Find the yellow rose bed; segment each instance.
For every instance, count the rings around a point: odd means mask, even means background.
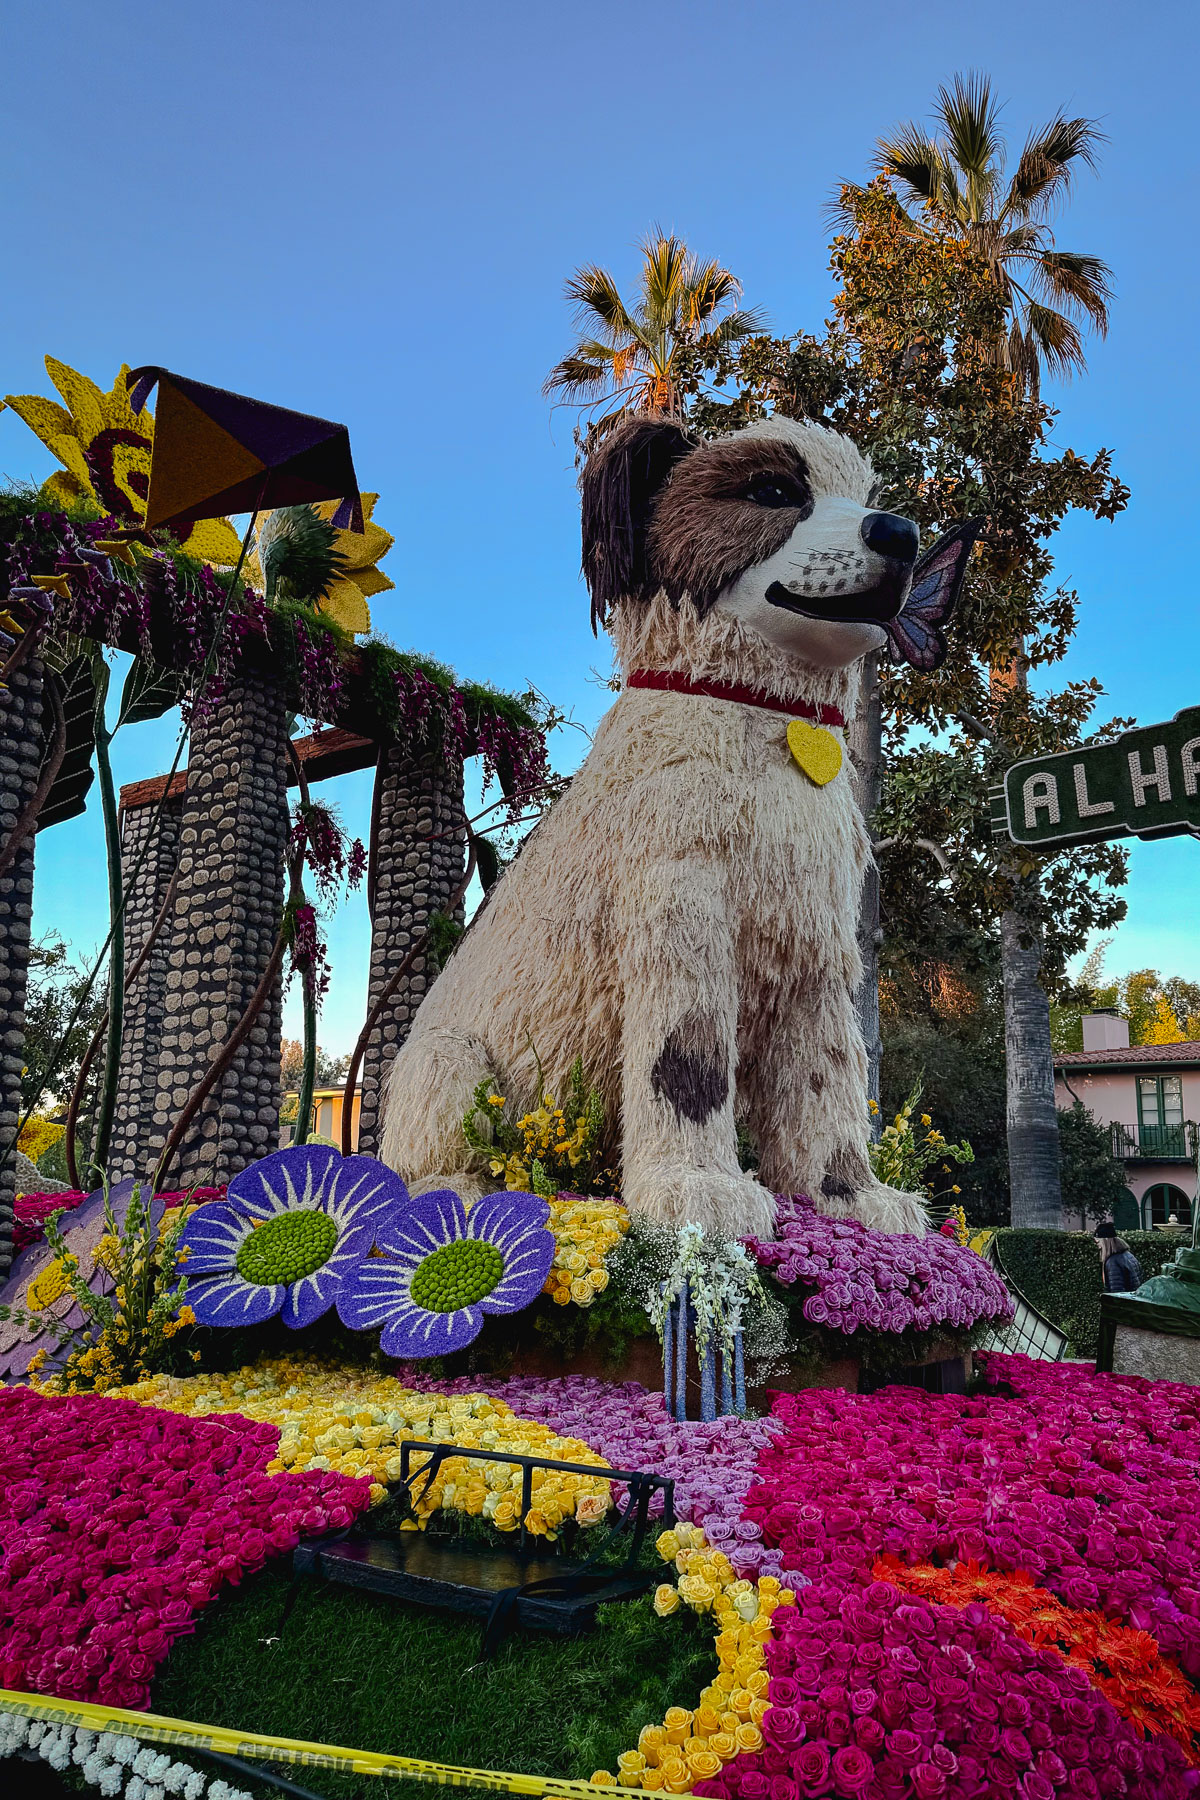
[[[142,1404],[194,1416],[230,1412],[278,1426],[281,1438],[269,1472],[329,1469],[370,1480],[372,1502],[383,1500],[387,1482],[400,1478],[400,1442],[415,1438],[513,1454],[536,1454],[596,1467],[595,1478],[535,1469],[527,1529],[552,1540],[569,1516],[585,1528],[600,1522],[612,1506],[611,1485],[600,1472],[610,1466],[582,1440],[557,1436],[548,1426],[517,1417],[505,1403],[482,1392],[452,1396],[416,1392],[390,1377],[359,1368],[284,1356],[225,1375],[155,1376],[118,1392]],[[597,1770],[593,1783],[683,1794],[741,1752],[760,1749],[767,1682],[764,1653],[775,1608],[795,1597],[774,1578],[738,1579],[725,1553],[711,1549],[699,1528],[684,1522],[658,1536],[657,1551],[677,1577],[654,1591],[654,1610],[665,1622],[684,1608],[712,1617],[717,1670],[694,1708],[671,1707],[660,1725],[644,1728],[637,1744],[619,1757],[617,1771]],[[443,1507],[487,1519],[501,1531],[520,1527],[520,1466],[449,1459],[418,1502],[415,1528],[424,1528],[434,1512]]]

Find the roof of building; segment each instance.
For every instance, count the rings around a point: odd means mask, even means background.
[[[1055,1056],[1055,1067],[1092,1068],[1134,1068],[1148,1064],[1172,1067],[1186,1067],[1200,1064],[1200,1040],[1189,1040],[1177,1043],[1121,1047],[1060,1053]]]

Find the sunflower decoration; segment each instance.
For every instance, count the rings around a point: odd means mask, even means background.
[[[154,418],[148,409],[133,412],[126,387],[129,365],[122,364],[112,388],[106,393],[83,374],[47,355],[44,364],[65,405],[37,395],[8,395],[5,400],[64,466],[45,483],[45,491],[66,509],[85,499],[131,526],[144,522],[153,447]],[[223,567],[237,564],[241,540],[227,519],[218,518],[196,522],[182,540],[183,551],[196,558]]]
[[[376,566],[392,547],[395,537],[371,521],[378,494],[361,494],[364,520],[364,532],[337,529],[331,522],[340,502],[333,500],[279,509],[268,514],[258,531],[255,546],[247,562],[249,580],[263,591],[269,603],[289,600],[312,604],[350,635],[368,632],[372,626],[367,597],[394,588],[394,582]]]

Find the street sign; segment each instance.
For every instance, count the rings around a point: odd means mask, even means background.
[[[1033,848],[1052,849],[1128,836],[1151,838],[1190,833],[1200,837],[1200,705],[1184,709],[1169,722],[1130,730],[1115,740],[1021,760],[1006,771],[1003,787],[992,790],[992,832]]]

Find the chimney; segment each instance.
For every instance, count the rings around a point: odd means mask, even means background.
[[[1103,1008],[1082,1016],[1083,1046],[1085,1051],[1096,1051],[1125,1048],[1129,1047],[1129,1020],[1117,1014],[1116,1008]]]

